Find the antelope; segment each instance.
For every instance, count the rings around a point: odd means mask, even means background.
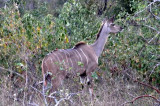
[[[120,32],[122,28],[120,26],[116,25],[113,23],[113,19],[107,19],[107,18],[103,21],[97,36],[97,37],[96,41],[92,44],[91,45],[87,44],[84,42],[80,42],[76,44],[73,48],[69,49],[61,49],[55,50],[50,53],[45,57],[44,58],[42,62],[42,70],[44,86],[47,86],[49,82],[50,83],[54,86],[52,86],[53,91],[57,91],[59,86],[62,84],[64,79],[70,76],[80,76],[81,79],[87,78],[87,84],[92,86],[89,89],[89,91],[93,91],[92,87],[93,87],[92,79],[93,81],[92,75],[92,71],[93,73],[95,69],[98,68],[98,59],[100,56],[103,50],[108,37],[110,33],[116,33]]]

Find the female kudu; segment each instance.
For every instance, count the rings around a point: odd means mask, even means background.
[[[97,39],[96,40],[93,44],[89,45],[83,42],[81,42],[77,44],[71,49],[65,49],[55,50],[47,55],[43,60],[42,63],[42,72],[44,80],[44,86],[47,86],[48,83],[51,82],[53,86],[52,87],[52,91],[56,91],[58,88],[62,83],[65,78],[71,75],[71,76],[75,76],[79,75],[79,76],[84,78],[85,77],[87,78],[87,82],[92,85],[92,79],[91,75],[94,70],[98,67],[98,59],[101,54],[103,50],[108,37],[110,33],[116,33],[120,31],[121,31],[121,27],[117,25],[114,24],[112,19],[109,20],[105,19],[102,23],[102,25],[97,35]]]

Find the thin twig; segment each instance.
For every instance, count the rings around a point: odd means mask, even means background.
[[[26,66],[26,69],[25,73],[26,71],[25,78],[25,87],[23,99],[23,106],[25,106],[25,102],[27,93],[26,91],[28,88],[28,65],[27,65]],[[25,63],[27,64],[27,62],[27,60],[25,58]]]
[[[24,76],[23,76],[20,74],[16,72],[9,69],[6,69],[2,67],[0,67],[0,71],[7,71],[15,74],[24,79],[25,79]]]
[[[46,100],[46,97],[51,98],[55,100],[56,103],[57,101],[57,99],[53,96],[50,95],[50,96],[45,95],[44,93],[32,86],[29,86],[39,93],[44,97],[45,97]],[[46,101],[47,103],[47,100]]]
[[[136,13],[135,13],[134,17],[135,16],[147,9],[150,5],[154,4],[156,2],[152,2],[148,5],[142,10]]]
[[[157,31],[155,32],[160,33],[158,30],[153,27],[152,27],[148,25],[142,25],[145,26],[151,29]]]
[[[152,11],[152,8],[150,4],[150,12],[155,18],[160,20],[160,17],[156,16]],[[157,0],[153,1],[156,2],[156,1]]]
[[[50,95],[48,96],[44,94],[40,91],[34,87],[33,86],[29,86],[32,88],[36,91],[38,92],[45,97],[45,99],[47,98],[46,97],[54,99],[55,103],[56,103],[55,106],[58,106],[60,103],[61,102],[64,100],[68,100],[71,102],[73,101],[69,100],[74,94],[75,95],[76,95],[80,92],[74,93],[69,93],[66,97],[62,98],[59,100],[56,99],[56,97]],[[55,93],[54,94],[58,92],[54,92],[51,94]],[[48,101],[46,101],[46,102],[47,102]],[[48,106],[48,103],[47,104]]]
[[[157,66],[158,67],[160,64],[159,62],[158,64],[156,64],[153,68],[153,69],[150,74],[149,77],[151,76]]]
[[[27,105],[32,106],[40,106],[38,104],[34,103],[30,103]]]
[[[40,91],[34,87],[30,85],[31,89],[32,87],[33,89],[41,94],[42,94],[41,91]]]
[[[44,85],[45,81],[45,76],[43,76],[43,81],[42,92],[44,100],[46,106],[48,106],[48,105],[45,94],[45,83]]]
[[[153,89],[158,93],[160,94],[160,90],[159,90],[155,87],[151,86],[151,85],[143,83],[137,80],[134,80],[134,82],[136,82],[142,85],[149,87]]]
[[[149,43],[156,37],[160,34],[160,32],[158,32],[151,40],[150,38],[150,41],[147,42]]]
[[[155,87],[148,84],[143,83],[133,78],[127,73],[126,73],[133,81],[145,86],[146,86],[153,89],[158,93],[160,94],[160,90],[159,90]]]
[[[128,103],[132,103],[138,99],[146,97],[152,98],[152,99],[156,100],[156,102],[160,103],[160,102],[155,96],[147,95],[142,95],[137,97],[136,97],[131,101],[123,103],[122,106]]]
[[[65,100],[69,100],[73,95],[77,95],[77,93],[70,93],[67,97],[63,98],[62,98],[57,102],[55,106],[58,106],[59,105],[61,101]],[[70,101],[71,103],[71,100]]]

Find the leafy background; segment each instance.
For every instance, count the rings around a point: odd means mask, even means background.
[[[21,0],[0,0],[1,5],[0,12],[0,81],[1,89],[10,86],[9,93],[8,95],[16,94],[16,98],[23,97],[23,105],[28,102],[30,96],[29,85],[33,85],[37,82],[42,80],[41,69],[41,62],[45,55],[55,49],[61,49],[72,48],[77,42],[82,41],[88,42],[90,44],[94,42],[96,37],[95,36],[99,29],[102,21],[105,16],[110,17],[115,16],[115,22],[125,28],[123,31],[115,35],[111,34],[107,42],[103,53],[99,60],[99,65],[101,72],[94,73],[93,76],[96,80],[97,76],[101,77],[105,84],[109,84],[108,79],[117,79],[115,82],[119,79],[124,80],[131,80],[127,75],[133,75],[134,78],[147,84],[154,86],[159,90],[160,84],[160,14],[160,1],[144,0],[101,0],[103,1],[95,0],[40,0],[42,1],[34,0],[25,1]],[[150,94],[155,93],[154,89],[146,90]],[[1,95],[3,90],[0,90]]]

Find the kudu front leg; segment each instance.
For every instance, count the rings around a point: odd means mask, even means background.
[[[93,82],[92,73],[90,72],[91,73],[87,73],[87,85],[89,88],[89,92],[91,97],[95,96],[93,94],[93,89],[94,85]]]
[[[91,96],[93,95],[93,82],[92,81],[93,79],[91,75],[93,74],[91,72],[87,73],[86,70],[84,73],[80,75],[80,82],[82,85],[82,87],[83,91],[88,89]]]

